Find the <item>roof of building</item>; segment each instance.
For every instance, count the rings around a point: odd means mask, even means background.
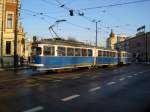
[[[110,37],[115,37],[115,32],[114,34],[113,29],[111,29]]]
[[[140,33],[136,34],[136,36],[129,38],[129,36],[126,40],[116,43],[117,44],[123,43],[134,39],[141,38],[145,35],[145,34],[150,35],[150,32],[146,32],[144,33]],[[149,37],[150,39],[150,36],[148,36]]]

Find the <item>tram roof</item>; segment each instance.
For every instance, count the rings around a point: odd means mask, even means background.
[[[44,44],[57,45],[71,46],[78,47],[85,47],[94,48],[95,46],[87,44],[83,42],[75,41],[66,40],[62,40],[48,39],[41,39],[43,40],[33,42],[33,46],[35,44]],[[117,51],[115,50],[114,50],[102,47],[98,47],[96,48],[106,50]]]
[[[70,46],[81,47],[89,47],[93,48],[95,46],[87,44],[86,44],[83,42],[74,41],[64,40],[58,40],[48,39],[44,39],[39,41],[33,42],[33,44],[45,44],[58,45]]]

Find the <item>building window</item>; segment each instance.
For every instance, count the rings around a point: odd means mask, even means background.
[[[12,14],[8,14],[7,17],[7,27],[8,29],[12,29],[13,25],[12,26],[13,15]]]
[[[9,55],[11,54],[11,41],[6,41],[6,54]]]

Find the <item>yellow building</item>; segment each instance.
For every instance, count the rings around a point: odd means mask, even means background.
[[[28,59],[31,55],[32,42],[31,39],[25,39],[25,59]]]
[[[106,45],[107,43],[107,48],[111,49],[115,49],[115,44],[122,41],[126,40],[128,38],[124,35],[115,35],[115,34],[112,29],[111,32],[108,39],[107,38],[107,42]]]
[[[107,44],[106,42],[107,46],[107,48],[114,49],[115,47],[116,42],[117,44],[117,37],[114,33],[112,29],[109,37],[107,40]]]
[[[20,0],[18,0],[18,4],[17,5],[17,0],[0,0],[0,33],[1,47],[0,51],[1,51],[0,55],[3,60],[3,63],[9,65],[13,65],[14,46],[14,41],[16,25],[16,18],[19,18],[20,14]],[[24,56],[25,48],[25,34],[21,25],[22,24],[17,24],[17,53],[19,57],[22,56]],[[16,14],[16,10],[18,10],[18,15]]]

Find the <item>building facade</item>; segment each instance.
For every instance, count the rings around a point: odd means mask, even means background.
[[[15,34],[17,34],[17,53],[19,57],[23,56],[25,51],[25,46],[24,48],[25,42],[25,34],[22,27],[19,23],[17,18],[19,18],[20,14],[20,0],[1,0],[0,7],[0,26],[1,30],[0,31],[1,49],[1,63],[7,66],[11,66],[13,65],[14,47]],[[17,31],[16,29],[17,26]],[[19,13],[16,13],[17,12]]]
[[[124,50],[130,52],[133,60],[134,62],[135,60],[139,62],[150,62],[150,32],[145,32],[147,33],[140,33],[138,34],[134,37],[126,40],[122,42],[117,43],[115,47],[120,50]]]
[[[109,37],[106,42],[107,42],[106,45],[107,48],[111,49],[115,49],[115,44],[119,42],[123,41],[127,39],[127,37],[122,35],[115,35],[115,34],[112,29],[111,32],[109,36]]]
[[[32,45],[32,42],[34,42],[29,39],[25,39],[25,59],[28,59],[31,55],[32,50],[31,52]]]
[[[0,58],[2,55],[2,45],[3,31],[3,26],[4,12],[5,0],[0,0]]]

